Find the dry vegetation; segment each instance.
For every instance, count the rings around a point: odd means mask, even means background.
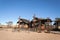
[[[0,30],[0,40],[60,40],[60,35],[58,34],[46,33],[42,32],[42,33],[33,32],[31,31],[27,32],[29,31],[24,31],[20,30],[20,32],[16,31],[12,31],[14,30],[11,28],[2,28],[2,30]]]

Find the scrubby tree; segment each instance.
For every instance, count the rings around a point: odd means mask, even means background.
[[[0,22],[0,28],[2,28],[2,24]]]
[[[10,27],[11,28],[13,24],[13,22],[11,21],[7,21],[9,22],[5,22],[7,23],[7,27]]]

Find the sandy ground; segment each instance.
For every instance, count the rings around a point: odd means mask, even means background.
[[[60,40],[60,35],[58,34],[46,33],[41,32],[43,33],[40,33],[34,32],[28,31],[30,32],[24,31],[17,32],[16,30],[16,32],[12,32],[12,29],[3,29],[5,30],[0,30],[0,40]]]

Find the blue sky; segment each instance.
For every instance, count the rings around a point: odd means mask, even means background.
[[[5,24],[5,22],[9,21],[13,21],[13,22],[15,25],[17,21],[19,16],[22,18],[24,18],[30,20],[31,20],[34,14],[38,17],[40,18],[44,18],[49,17],[53,20],[57,17],[60,17],[60,1],[58,0],[0,0],[0,23]]]

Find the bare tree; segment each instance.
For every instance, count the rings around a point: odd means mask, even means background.
[[[2,24],[0,22],[0,28],[2,28]]]
[[[13,22],[11,21],[7,21],[9,22],[5,22],[7,23],[7,27],[11,28],[13,24]]]

